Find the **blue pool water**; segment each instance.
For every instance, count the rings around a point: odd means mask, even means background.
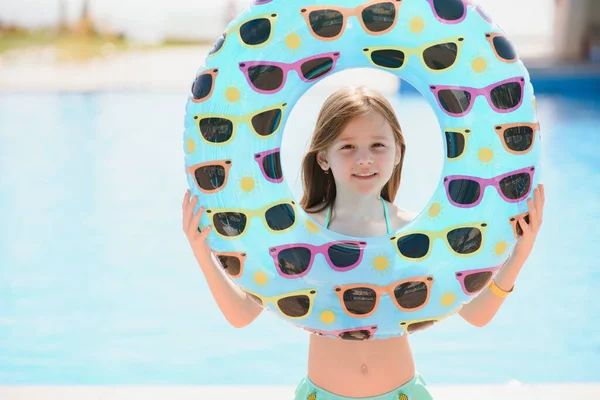
[[[240,330],[229,327],[215,305],[181,230],[180,203],[186,186],[182,163],[182,115],[185,99],[181,94],[134,93],[0,95],[0,384],[234,384],[295,385],[306,372],[307,334],[264,312],[252,325]],[[531,258],[522,271],[514,291],[489,326],[475,329],[457,316],[411,339],[418,367],[429,383],[504,383],[514,378],[525,383],[600,381],[600,303],[597,298],[600,276],[597,252],[600,218],[600,101],[596,97],[538,95],[538,104],[543,133],[543,161],[547,198],[544,226]],[[423,100],[410,96],[400,100],[419,108]]]

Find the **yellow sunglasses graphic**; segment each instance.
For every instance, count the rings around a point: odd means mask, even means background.
[[[241,116],[237,116],[226,114],[198,114],[193,117],[201,138],[206,143],[212,145],[226,145],[232,142],[240,124],[245,124],[250,127],[253,134],[260,139],[266,139],[270,137],[278,131],[285,114],[287,103],[283,103],[276,106],[270,106]]]
[[[444,241],[449,249],[458,256],[472,256],[480,252],[484,245],[484,235],[487,228],[487,223],[467,223],[448,227],[440,231],[414,231],[406,233],[399,237],[395,236],[390,238],[390,242],[395,242],[395,250],[402,258],[411,261],[420,261],[426,259],[431,253],[435,239],[440,239]]]
[[[212,208],[206,210],[206,214],[211,221],[216,234],[225,239],[239,238],[245,234],[252,218],[258,217],[262,220],[264,225],[271,233],[276,234],[287,232],[294,228],[296,221],[295,203],[292,199],[268,204],[258,209],[253,210],[249,209]]]
[[[269,297],[259,295],[255,293],[245,290],[246,293],[256,302],[262,307],[265,307],[265,304],[272,304],[277,308],[280,313],[289,318],[298,320],[308,317],[312,312],[313,307],[317,292],[315,289],[305,289],[300,291],[291,292]]]
[[[455,66],[460,54],[464,41],[464,37],[455,37],[426,44],[416,48],[412,48],[397,46],[377,46],[365,48],[362,50],[374,66],[397,71],[404,69],[407,65],[406,61],[410,55],[414,55],[418,56],[423,66],[431,72],[443,72]]]

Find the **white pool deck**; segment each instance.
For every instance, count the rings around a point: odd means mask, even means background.
[[[153,400],[166,399],[191,400],[293,400],[295,387],[285,386],[100,386],[0,386],[0,399],[5,400],[138,400]],[[600,400],[600,384],[552,384],[534,385],[509,384],[505,385],[428,385],[435,400],[583,400]]]

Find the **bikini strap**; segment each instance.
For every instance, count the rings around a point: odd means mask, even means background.
[[[384,212],[386,224],[387,232],[389,234],[387,235],[392,234],[391,225],[389,218],[388,212],[387,205],[382,196],[381,198],[383,205]]]
[[[328,208],[327,214],[326,215],[325,224],[325,228],[328,228],[329,226],[331,214],[331,209],[332,211],[331,203]]]

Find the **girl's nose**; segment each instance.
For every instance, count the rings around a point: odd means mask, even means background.
[[[368,150],[359,150],[357,153],[357,157],[356,162],[358,165],[367,164],[372,164],[373,160],[371,152]]]

